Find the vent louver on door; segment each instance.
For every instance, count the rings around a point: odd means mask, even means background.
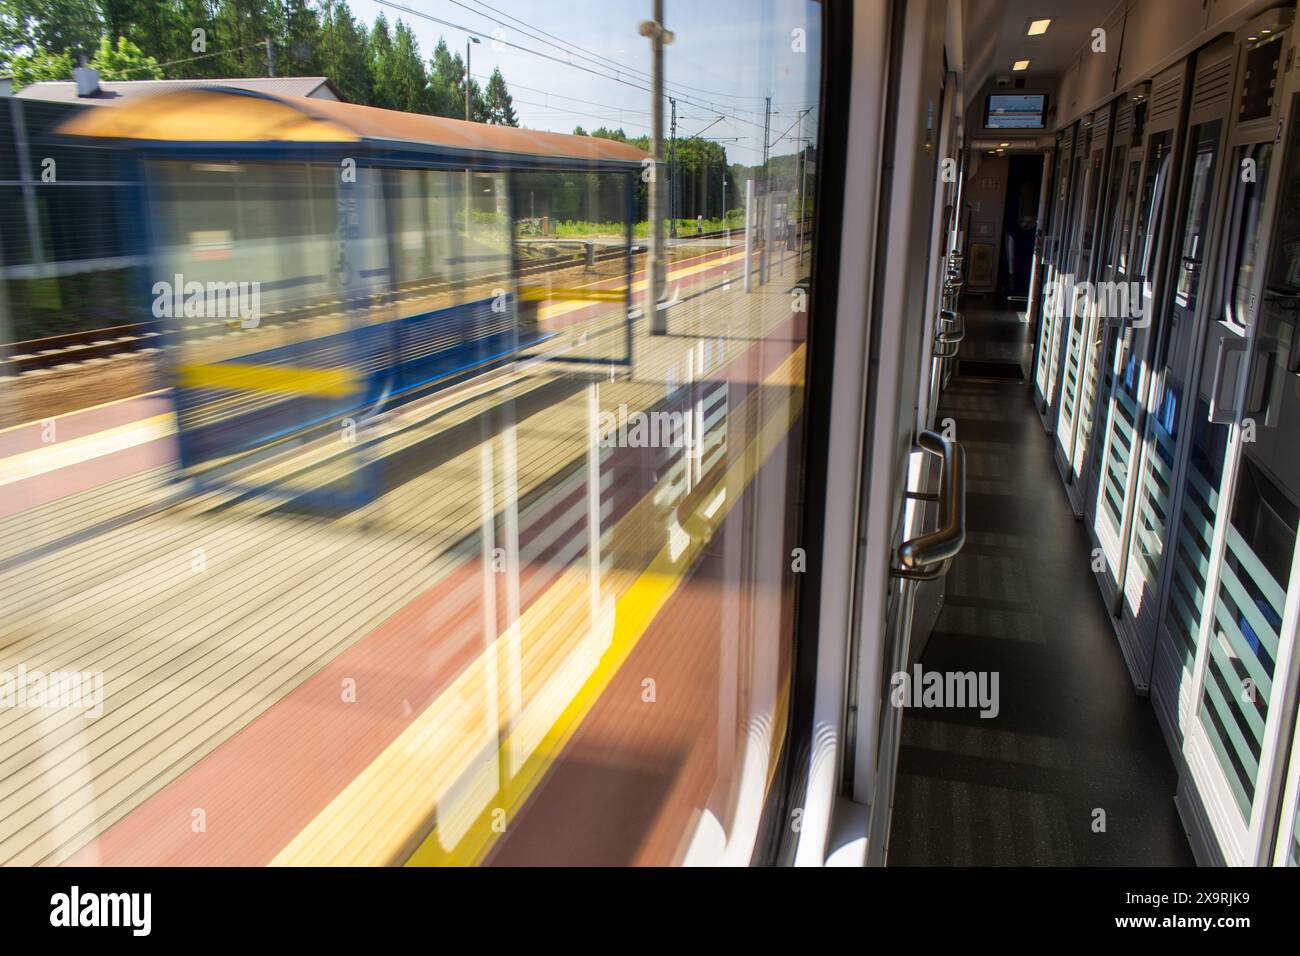
[[[1117,109],[1115,125],[1115,134],[1118,136],[1128,132],[1132,126],[1134,107],[1133,101],[1126,97]]]
[[[1196,111],[1217,105],[1227,100],[1231,92],[1233,78],[1232,73],[1233,60],[1230,49],[1226,55],[1214,57],[1203,64],[1198,62],[1195,76],[1192,109]]]
[[[1167,71],[1153,80],[1150,102],[1150,121],[1158,121],[1175,115],[1179,107],[1182,93],[1184,72],[1181,66]]]

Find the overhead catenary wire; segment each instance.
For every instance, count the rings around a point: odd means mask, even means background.
[[[493,38],[495,42],[568,67],[586,72],[606,80],[619,83],[653,95],[654,90],[618,76],[612,76],[589,67],[500,38]],[[445,20],[402,5],[391,0],[375,0],[380,4],[461,32],[477,35],[483,33],[460,24]],[[712,112],[719,112],[698,101],[679,96],[679,100],[697,108]],[[727,113],[728,119],[761,129],[760,124]]]
[[[131,73],[139,71],[158,69],[170,66],[192,62],[226,54],[234,53],[256,48],[265,48],[268,40],[262,40],[255,43],[202,54],[195,56],[160,63],[144,64],[138,66],[122,68],[119,72]]]
[[[449,0],[455,5],[477,15],[485,17],[501,26],[522,33],[532,39],[568,52],[579,51],[581,58],[617,72],[636,76],[644,82],[650,83],[651,76],[643,70],[637,70],[543,29],[490,5],[482,0],[470,0],[477,5],[509,19],[520,26],[512,26],[493,16],[468,6],[460,0]],[[726,99],[762,99],[762,95],[729,94],[677,82],[664,82],[665,89],[681,89]],[[549,42],[541,37],[550,37]]]

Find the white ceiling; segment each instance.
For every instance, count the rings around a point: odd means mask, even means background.
[[[966,98],[973,101],[987,81],[1001,75],[1025,79],[1027,86],[1055,88],[1056,82],[1075,56],[1090,38],[1092,29],[1100,26],[1122,1],[1112,0],[965,0],[963,23]],[[1028,21],[1048,17],[1053,21],[1047,33],[1036,37],[1027,36]],[[1011,68],[1014,60],[1030,59],[1028,71],[1013,74]]]

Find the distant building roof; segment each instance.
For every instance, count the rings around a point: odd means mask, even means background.
[[[138,97],[205,87],[231,88],[276,95],[297,96],[317,99],[342,101],[342,96],[326,76],[308,77],[267,77],[216,79],[143,80],[133,81],[100,81],[96,92],[88,96],[78,96],[76,81],[39,81],[24,87],[15,94],[17,98],[24,99],[96,105],[115,105]]]

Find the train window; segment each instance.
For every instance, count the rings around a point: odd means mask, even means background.
[[[1101,187],[1101,176],[1105,158],[1104,150],[1094,150],[1088,177],[1087,195],[1083,209],[1081,245],[1079,264],[1079,280],[1086,280],[1090,275],[1093,257],[1094,236],[1098,222],[1097,198]]]
[[[1080,220],[1086,217],[1086,210],[1082,208],[1082,199],[1086,185],[1085,181],[1087,169],[1085,142],[1082,152],[1075,157],[1072,181],[1073,185],[1070,202],[1070,209],[1067,219],[1067,230],[1069,237],[1069,247],[1073,255],[1077,257],[1080,235]],[[1078,261],[1076,257],[1071,262],[1072,269]],[[1076,274],[1075,279],[1080,280],[1085,277]]]
[[[436,265],[436,275],[446,282],[448,290],[455,290],[458,297],[465,283],[465,258],[468,241],[465,225],[468,176],[459,171],[429,170],[424,172],[421,196],[424,205],[423,216],[426,223],[432,260]]]
[[[1120,232],[1118,218],[1123,187],[1124,169],[1122,162],[1125,149],[1118,146],[1112,152],[1110,171],[1108,179],[1108,196],[1106,201],[1104,221],[1100,224],[1105,231],[1105,259],[1102,264],[1103,268],[1114,268],[1116,264],[1116,243]]]
[[[1238,110],[1238,121],[1243,123],[1269,116],[1272,110],[1278,85],[1278,71],[1284,46],[1282,32],[1261,41],[1248,50]]]
[[[162,274],[170,280],[179,275],[185,283],[199,283],[206,290],[209,283],[243,282],[257,289],[259,320],[291,312],[327,298],[335,286],[331,255],[336,227],[330,170],[319,165],[253,163],[230,160],[218,162],[155,161],[150,167],[157,186],[155,223]],[[207,323],[198,322],[186,329],[195,339],[213,334]]]
[[[1194,309],[1200,285],[1201,268],[1206,251],[1204,247],[1204,233],[1209,224],[1220,120],[1198,125],[1195,136],[1195,156],[1191,174],[1191,184],[1188,193],[1187,215],[1180,243],[1180,265],[1175,293],[1177,304],[1188,311]]]
[[[1117,271],[1122,275],[1128,276],[1131,250],[1130,246],[1137,207],[1137,193],[1142,161],[1139,156],[1130,162],[1126,177],[1122,216],[1119,225],[1117,257]]]
[[[1235,259],[1232,269],[1232,290],[1227,309],[1229,320],[1243,328],[1251,324],[1253,309],[1252,281],[1258,263],[1261,223],[1274,144],[1270,142],[1243,147],[1236,168],[1243,168],[1249,162],[1253,168],[1254,177],[1239,184],[1240,196],[1236,213],[1238,233],[1235,239]]]
[[[486,173],[478,172],[470,178],[471,197],[468,207],[471,217],[468,232],[470,242],[466,257],[467,278],[480,280],[509,271],[511,251],[511,223],[508,205],[507,177],[502,173]]]
[[[1138,262],[1138,274],[1149,282],[1152,277],[1152,263],[1159,231],[1152,226],[1161,222],[1168,185],[1172,154],[1172,132],[1166,131],[1153,135],[1148,148],[1146,167],[1147,171],[1143,189],[1143,198],[1139,208],[1136,249],[1140,250]]]
[[[142,168],[131,210],[146,234],[145,267],[164,348],[63,378],[77,420],[129,442],[76,471],[86,489],[42,503],[0,533],[0,585],[24,599],[6,607],[1,672],[81,646],[110,686],[110,703],[92,725],[72,710],[6,714],[27,755],[11,760],[11,814],[0,821],[0,863],[347,864],[744,864],[766,849],[794,710],[796,594],[817,557],[802,552],[807,378],[822,118],[822,2],[723,0],[668,9],[662,97],[655,92],[642,16],[592,17],[553,4],[525,43],[473,46],[473,81],[499,65],[517,99],[469,126],[432,99],[447,88],[401,81],[410,110],[285,95],[207,87],[173,91],[168,111],[141,97],[84,113],[132,117],[157,137],[112,144]],[[428,58],[464,40],[411,6],[398,12]],[[205,840],[164,822],[175,799],[209,811]],[[934,110],[931,154],[955,112]],[[590,60],[553,47],[580,35]],[[12,213],[21,197],[0,189],[0,214]],[[667,115],[654,142],[656,103]]]
[[[1300,162],[1296,161],[1300,153],[1300,124],[1292,123],[1288,139],[1286,164],[1279,194],[1266,290],[1283,296],[1300,292]],[[1300,108],[1300,96],[1292,100],[1292,113]]]

